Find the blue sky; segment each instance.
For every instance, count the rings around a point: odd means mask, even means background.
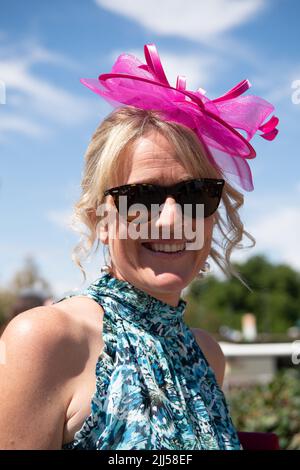
[[[67,227],[72,206],[80,194],[80,179],[83,166],[83,155],[92,134],[102,119],[112,108],[79,82],[80,77],[96,77],[101,73],[108,72],[117,56],[123,52],[131,52],[143,60],[143,44],[155,42],[169,80],[174,83],[178,74],[186,75],[189,89],[204,88],[211,99],[218,96],[246,77],[253,85],[247,93],[257,94],[273,102],[280,120],[278,137],[270,143],[256,135],[252,141],[258,156],[250,162],[254,180],[255,191],[245,194],[245,206],[242,211],[245,227],[258,240],[255,248],[236,255],[234,259],[244,259],[256,253],[264,253],[273,261],[286,262],[300,269],[300,167],[298,140],[300,128],[300,105],[292,102],[292,82],[300,79],[299,22],[300,4],[297,0],[191,0],[75,0],[38,1],[0,0],[0,79],[6,84],[6,103],[0,105],[0,210],[1,214],[0,251],[0,285],[7,285],[16,270],[22,266],[25,256],[30,254],[34,256],[44,277],[52,284],[55,294],[59,296],[81,285],[82,275],[70,258],[71,250],[79,236]],[[98,276],[103,262],[101,249],[87,266],[88,281]]]

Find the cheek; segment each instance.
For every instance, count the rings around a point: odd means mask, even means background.
[[[212,238],[214,226],[214,220],[213,216],[210,216],[210,217],[206,219],[204,227],[205,240],[208,240],[210,244]]]
[[[131,238],[126,226],[122,220],[119,225],[119,221],[116,223],[115,236],[111,236],[109,242],[110,248],[115,255],[120,257],[120,259],[133,259],[138,250],[139,241]]]
[[[212,215],[204,220],[204,222],[198,222],[198,226],[194,218],[194,221],[193,219],[192,228],[193,232],[198,236],[198,240],[202,242],[203,244],[203,249],[206,245],[211,243],[214,225],[214,221]]]
[[[214,226],[212,217],[210,217],[204,220],[204,227],[202,228],[203,232],[203,235],[201,235],[202,245],[202,247],[197,250],[197,255],[201,256],[202,257],[207,257],[210,251],[212,242],[213,230]]]

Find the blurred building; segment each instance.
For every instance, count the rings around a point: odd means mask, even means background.
[[[299,367],[300,359],[300,341],[294,341],[278,343],[252,343],[248,344],[244,343],[237,344],[228,342],[220,341],[219,343],[226,358],[226,364],[224,382],[224,389],[239,385],[251,385],[256,383],[263,384],[269,383],[273,378],[276,371],[283,367]]]

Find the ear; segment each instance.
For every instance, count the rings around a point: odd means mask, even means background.
[[[109,241],[109,235],[108,228],[108,224],[101,221],[99,221],[97,225],[97,236],[104,245],[108,245]]]
[[[100,239],[100,241],[104,244],[108,244],[108,225],[105,217],[97,216],[96,212],[97,211],[93,208],[87,211],[89,219],[96,232],[96,237]]]
[[[88,209],[87,211],[87,215],[91,224],[94,226],[96,224],[97,220],[96,212],[95,209],[91,208],[93,209]]]
[[[95,226],[96,236],[103,244],[108,245],[110,240],[108,239],[113,238],[115,229],[116,217],[118,212],[114,203],[113,198],[110,194],[103,203],[102,202],[98,205],[96,209],[91,209],[92,213],[91,215],[92,219],[95,223],[94,228]]]
[[[217,224],[219,219],[220,219],[220,215],[218,210],[217,210],[214,215],[214,225]]]

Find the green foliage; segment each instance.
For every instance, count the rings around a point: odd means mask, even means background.
[[[235,263],[234,266],[249,286],[251,291],[246,288],[238,279],[234,278],[223,281],[211,276],[204,280],[196,280],[191,283],[189,291],[186,297],[188,304],[185,319],[190,326],[207,329],[212,332],[217,332],[222,324],[235,329],[241,329],[241,316],[249,312],[256,315],[258,332],[277,333],[285,333],[288,328],[296,324],[300,318],[300,274],[285,264],[274,265],[261,255],[248,259],[245,263],[239,264]]]
[[[35,289],[37,288],[43,291],[46,295],[51,296],[51,289],[49,284],[40,274],[39,269],[33,257],[31,256],[27,256],[24,261],[23,267],[18,271],[15,274],[11,281],[11,287],[14,292],[19,293],[26,289]]]
[[[240,431],[274,432],[278,435],[281,449],[289,449],[300,450],[300,374],[299,370],[288,368],[279,371],[268,385],[255,385],[247,388],[241,387],[232,387],[226,396],[230,411],[231,416],[236,428]]]
[[[11,307],[15,301],[16,297],[14,293],[9,290],[4,289],[0,289],[0,325],[4,323],[5,323],[8,313],[11,308]]]

